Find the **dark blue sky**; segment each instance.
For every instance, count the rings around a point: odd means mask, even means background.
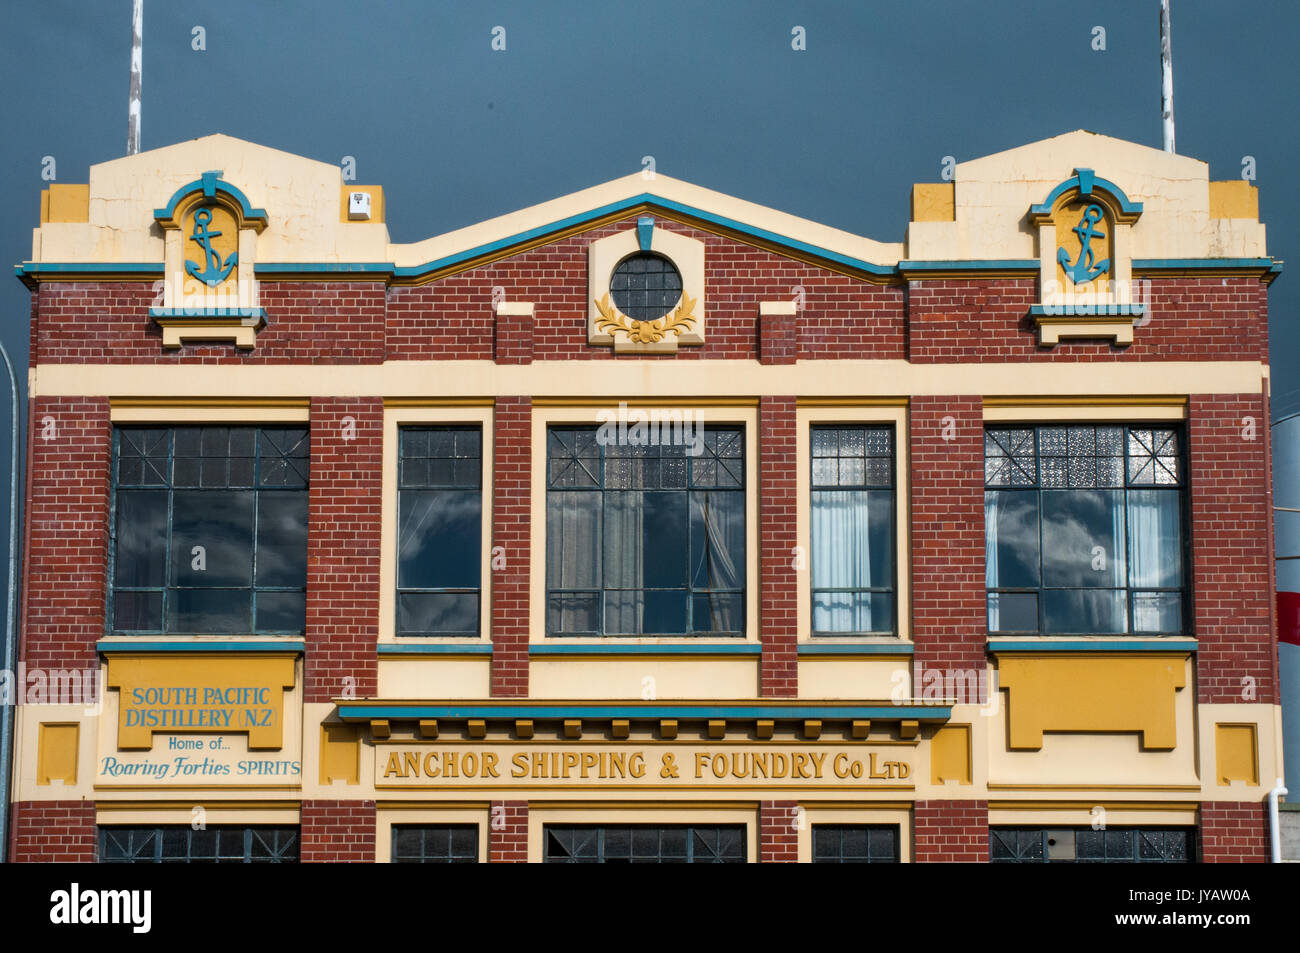
[[[146,0],[142,143],[145,150],[218,131],[329,162],[355,155],[359,182],[385,186],[390,232],[396,241],[414,241],[641,169],[643,155],[654,155],[659,172],[883,241],[903,240],[911,183],[938,180],[943,156],[966,160],[1080,127],[1160,147],[1158,0],[1095,0],[1086,4],[1021,0],[870,0],[855,3],[656,0],[652,3],[528,2],[465,3],[448,0]],[[0,170],[6,212],[0,230],[0,257],[9,265],[29,257],[31,229],[38,223],[42,157],[55,156],[59,182],[86,182],[89,166],[125,152],[131,0],[44,0],[6,6],[0,63],[5,98]],[[1271,254],[1287,259],[1300,237],[1300,197],[1292,175],[1300,134],[1292,118],[1300,93],[1300,5],[1290,1],[1172,0],[1178,152],[1210,162],[1211,178],[1237,178],[1244,155],[1254,156]],[[1284,272],[1270,294],[1275,417],[1300,410],[1299,339],[1292,316],[1300,296],[1300,280]],[[26,361],[28,294],[12,277],[0,285],[0,332],[17,364]],[[207,51],[191,50],[191,30],[205,27]],[[791,29],[805,27],[807,50],[791,50]],[[1106,28],[1106,51],[1092,50],[1093,26]],[[495,26],[505,27],[506,51],[490,49]]]

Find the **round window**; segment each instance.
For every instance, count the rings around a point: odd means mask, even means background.
[[[615,269],[611,279],[610,290],[615,306],[625,315],[633,320],[644,321],[654,320],[664,316],[679,302],[682,292],[682,278],[676,267],[665,257],[651,253],[637,253],[623,260]]]

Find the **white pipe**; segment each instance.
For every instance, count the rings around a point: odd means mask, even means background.
[[[1160,28],[1162,121],[1163,129],[1163,149],[1169,153],[1175,153],[1175,146],[1171,34],[1170,19],[1170,0],[1161,0]]]
[[[1288,792],[1281,778],[1278,778],[1274,786],[1268,793],[1272,863],[1282,863],[1282,857],[1280,833],[1279,802],[1279,796],[1285,796]]]
[[[142,36],[143,0],[134,0],[133,7],[132,48],[131,52],[128,121],[127,154],[134,155],[139,152],[140,144],[141,117],[142,57]]]

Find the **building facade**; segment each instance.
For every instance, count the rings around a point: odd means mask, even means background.
[[[951,182],[915,185],[905,240],[884,244],[658,175],[638,174],[411,245],[389,240],[383,189],[345,183],[337,167],[217,135],[93,166],[87,183],[45,190],[31,259],[15,269],[32,292],[30,401],[11,858],[17,860],[486,861],[1242,861],[1268,858],[1267,790],[1282,771],[1272,551],[1267,287],[1281,266],[1268,256],[1253,185],[1210,181],[1206,163],[1081,131],[957,165]]]

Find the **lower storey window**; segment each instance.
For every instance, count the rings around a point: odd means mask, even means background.
[[[478,859],[478,825],[446,825],[430,826],[401,825],[392,827],[392,839],[391,862],[396,863],[475,863]]]
[[[899,859],[899,830],[897,826],[887,825],[814,825],[812,829],[812,863],[897,863]]]
[[[746,833],[744,825],[714,826],[670,825],[662,826],[646,825],[596,826],[578,825],[545,825],[545,863],[746,863]]]
[[[1100,830],[1085,828],[991,828],[990,833],[990,862],[1132,863],[1137,862],[1166,863],[1185,863],[1194,861],[1194,828],[1111,828]]]
[[[299,831],[297,827],[262,827],[214,826],[196,831],[186,824],[155,827],[99,827],[99,861],[107,863],[298,863],[300,850]]]

